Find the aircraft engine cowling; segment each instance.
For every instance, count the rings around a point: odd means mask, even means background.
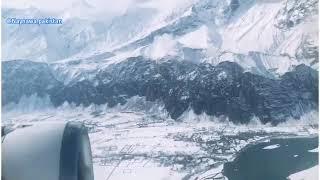
[[[66,122],[64,123],[38,123],[30,125],[26,125],[10,130],[2,127],[2,180],[94,180],[91,149],[87,130],[83,124],[74,122]]]

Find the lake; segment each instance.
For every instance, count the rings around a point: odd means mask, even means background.
[[[273,139],[268,142],[262,142],[254,145],[250,145],[242,150],[234,160],[234,161],[226,163],[223,170],[224,175],[230,180],[287,180],[287,177],[292,174],[312,167],[318,164],[318,152],[310,152],[310,150],[317,148],[319,144],[318,137],[304,137],[302,138],[283,138]]]

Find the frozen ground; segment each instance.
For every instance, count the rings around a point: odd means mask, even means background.
[[[271,137],[282,136],[307,136],[317,134],[318,129],[318,125],[312,122],[317,122],[318,113],[312,113],[307,115],[299,122],[293,120],[275,127],[268,125],[262,125],[254,119],[250,125],[237,125],[204,115],[194,115],[192,111],[186,113],[181,117],[179,122],[171,120],[162,109],[161,106],[149,106],[148,110],[137,109],[146,105],[140,105],[141,101],[134,100],[132,105],[119,106],[115,108],[109,109],[105,106],[92,106],[88,108],[74,107],[67,105],[63,107],[55,109],[48,108],[39,111],[33,110],[32,111],[10,110],[3,112],[3,124],[19,124],[29,122],[34,123],[46,121],[81,121],[89,128],[91,144],[93,152],[93,156],[95,176],[95,180],[136,180],[150,179],[157,180],[192,179],[223,178],[221,173],[223,163],[232,160],[236,153],[249,143],[253,143],[259,141],[268,141]]]
[[[298,172],[289,176],[288,179],[291,180],[318,180],[319,178],[319,165],[315,166],[311,168]],[[320,152],[317,150],[320,148],[316,148],[316,149],[309,150],[309,152],[313,152],[316,153]]]
[[[319,178],[319,167],[318,165],[313,167],[297,173],[293,174],[288,177],[289,180],[318,180]]]

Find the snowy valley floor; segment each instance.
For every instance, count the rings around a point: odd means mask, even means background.
[[[222,171],[224,163],[232,160],[239,151],[248,144],[263,141],[268,141],[270,138],[284,136],[308,136],[317,135],[318,125],[310,125],[310,121],[316,123],[317,113],[311,113],[298,122],[293,120],[275,127],[268,125],[262,125],[254,121],[248,125],[236,125],[232,123],[221,122],[214,118],[204,115],[196,116],[191,111],[184,114],[180,122],[173,121],[164,114],[151,113],[144,111],[128,110],[128,108],[117,108],[110,110],[98,110],[92,107],[88,108],[67,108],[50,109],[41,111],[12,112],[14,111],[3,112],[3,124],[9,124],[34,123],[48,121],[80,121],[86,124],[89,130],[93,156],[95,176],[95,180],[168,180],[218,178],[223,178]],[[292,179],[299,176],[301,174],[293,174]]]

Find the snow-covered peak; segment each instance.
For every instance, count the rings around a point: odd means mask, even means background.
[[[95,9],[94,7],[85,0],[78,0],[80,1],[73,2],[70,7],[68,7],[61,12],[63,15],[64,20],[68,19],[72,17],[80,17],[84,18],[89,15],[93,13]]]
[[[264,75],[277,76],[289,71],[297,65],[302,63],[317,68],[318,30],[316,25],[318,20],[317,7],[317,1],[276,0],[198,0],[158,1],[152,0],[118,1],[122,3],[115,5],[116,12],[109,11],[108,5],[104,3],[97,7],[98,0],[79,0],[56,15],[65,18],[64,23],[60,26],[51,27],[23,26],[19,28],[3,24],[3,30],[9,33],[4,34],[3,49],[3,59],[29,59],[36,61],[63,62],[86,59],[91,62],[85,64],[98,63],[102,66],[127,59],[130,55],[135,56],[141,55],[156,60],[166,57],[176,57],[180,59],[196,62],[207,62],[216,64],[223,61],[233,61],[238,63],[246,69]],[[34,12],[33,16],[37,17],[42,11],[36,8],[21,10],[4,10],[2,17],[23,15],[29,12]],[[104,57],[104,53],[110,53],[114,56]],[[25,37],[26,32],[31,36]],[[103,11],[103,6],[108,9]],[[13,49],[15,53],[10,53]]]

